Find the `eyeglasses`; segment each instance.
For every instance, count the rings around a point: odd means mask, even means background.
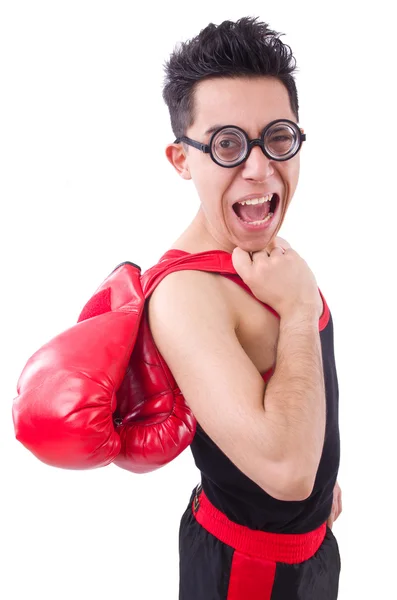
[[[230,125],[221,127],[212,134],[209,144],[204,144],[184,136],[177,138],[174,143],[179,143],[183,142],[205,153],[210,154],[212,160],[221,167],[228,168],[236,167],[247,160],[254,146],[260,146],[263,152],[269,159],[277,161],[285,161],[290,159],[298,153],[306,136],[296,123],[287,119],[278,119],[268,124],[263,130],[260,138],[250,140],[246,132],[239,127]]]

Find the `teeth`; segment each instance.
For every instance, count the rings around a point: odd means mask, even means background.
[[[251,205],[262,204],[266,202],[270,202],[274,194],[270,194],[261,198],[258,198],[240,201],[239,204],[244,205]]]
[[[269,213],[267,217],[266,218],[262,220],[249,222],[250,225],[260,225],[270,220],[273,215],[273,213]]]

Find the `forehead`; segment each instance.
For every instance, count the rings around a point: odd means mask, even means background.
[[[246,130],[248,134],[256,135],[268,122],[281,118],[288,118],[295,121],[296,119],[291,109],[287,89],[280,81],[272,77],[242,78],[215,78],[202,81],[196,86],[194,102],[194,125],[189,129],[202,133],[214,125],[237,125]]]

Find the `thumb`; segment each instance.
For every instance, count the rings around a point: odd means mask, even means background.
[[[234,267],[236,271],[240,276],[250,268],[252,264],[251,258],[248,252],[245,251],[238,247],[236,247],[232,253],[232,262]]]

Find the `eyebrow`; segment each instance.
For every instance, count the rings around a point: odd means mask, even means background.
[[[224,127],[224,125],[218,124],[219,125],[215,125],[206,130],[204,135],[212,134],[213,133],[217,130],[223,127]]]

